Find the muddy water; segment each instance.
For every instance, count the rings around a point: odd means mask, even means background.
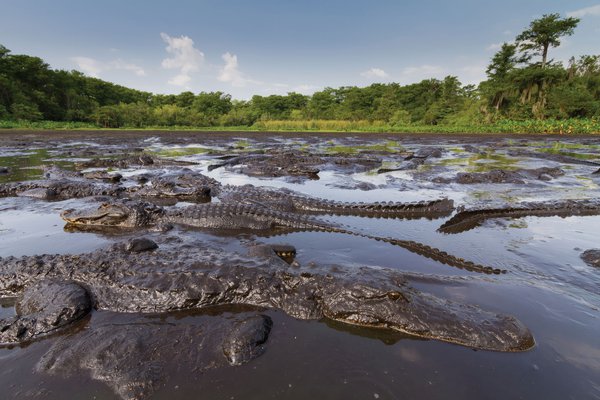
[[[508,270],[507,274],[484,276],[459,270],[388,244],[341,234],[302,232],[266,237],[213,235],[209,232],[178,229],[177,234],[217,243],[227,251],[240,251],[247,240],[294,244],[299,262],[392,268],[409,273],[450,276],[454,279],[450,285],[432,285],[423,279],[418,288],[439,296],[518,317],[533,333],[537,345],[529,352],[510,354],[489,352],[377,330],[353,327],[329,321],[298,321],[275,310],[265,311],[274,321],[266,353],[245,366],[202,371],[180,369],[172,359],[168,365],[178,372],[161,382],[152,399],[360,398],[365,399],[516,399],[520,398],[575,399],[600,399],[600,270],[585,264],[579,257],[584,250],[600,247],[600,216],[493,219],[476,228],[459,234],[441,234],[436,229],[448,218],[405,220],[329,216],[324,218],[365,233],[418,241],[478,263]],[[40,166],[53,164],[72,169],[75,161],[97,157],[115,157],[131,148],[198,163],[191,168],[211,176],[224,184],[284,187],[314,196],[343,201],[412,201],[450,197],[459,205],[471,206],[512,204],[524,201],[600,198],[600,164],[600,139],[453,137],[376,136],[248,135],[152,135],[121,138],[108,135],[94,139],[71,134],[57,137],[39,135],[0,137],[0,167],[7,166],[12,172],[0,176],[1,183],[42,177]],[[54,253],[85,253],[131,237],[134,233],[111,234],[64,232],[60,211],[80,205],[84,200],[49,202],[20,198],[0,198],[0,257]],[[402,154],[433,146],[443,148],[442,158],[431,158],[416,169],[378,174],[376,169],[352,174],[331,166],[320,169],[319,180],[248,177],[234,168],[207,169],[222,155],[285,147],[314,153],[371,154],[381,157],[387,169],[402,165]],[[50,376],[34,371],[39,360],[57,338],[52,337],[23,347],[0,348],[0,398],[118,398],[110,388],[84,370],[69,376]],[[480,184],[434,183],[435,177],[450,178],[461,172],[530,169],[559,166],[566,174],[549,181],[532,179],[523,184]],[[76,329],[86,329],[104,321],[125,321],[129,317],[96,311]],[[147,317],[166,319],[170,323],[193,323],[207,317],[201,312]],[[14,315],[13,298],[0,301],[0,319]],[[147,171],[131,168],[118,171],[128,178]],[[563,161],[532,156],[531,152],[564,156]]]

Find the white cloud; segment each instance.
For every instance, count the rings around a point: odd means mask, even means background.
[[[78,69],[83,72],[89,76],[94,77],[98,77],[99,74],[103,69],[98,61],[89,57],[78,56],[70,58],[76,64]]]
[[[361,73],[360,75],[368,79],[384,79],[390,76],[383,70],[379,68],[372,68],[368,70]]]
[[[407,67],[403,69],[402,74],[408,77],[416,77],[414,76],[429,78],[441,75],[445,73],[445,69],[440,66],[432,65],[427,65],[415,66]]]
[[[112,61],[110,64],[111,69],[122,70],[132,71],[134,73],[138,76],[146,76],[146,72],[140,67],[134,64],[130,63],[128,63],[120,59],[119,59]]]
[[[306,84],[292,85],[284,83],[271,83],[265,85],[260,92],[265,95],[275,94],[284,95],[291,92],[306,95],[311,95],[315,92],[320,90],[324,87],[320,86],[311,84]]]
[[[458,74],[462,84],[478,84],[482,81],[486,79],[486,71],[487,67],[484,61],[478,64],[474,64],[460,68],[459,72]]]
[[[144,69],[134,64],[126,62],[120,59],[115,60],[108,62],[103,62],[89,57],[78,56],[70,58],[77,66],[77,68],[89,76],[94,77],[98,77],[103,72],[111,70],[122,70],[131,71],[139,76],[146,76]]]
[[[168,84],[178,86],[184,86],[188,84],[191,80],[190,76],[186,74],[180,74],[173,77],[168,80]]]
[[[497,51],[501,49],[504,42],[500,43],[494,43],[487,46],[486,50],[493,51]]]
[[[316,85],[306,84],[302,84],[292,88],[292,92],[294,92],[306,95],[310,95],[317,91],[321,89],[321,87]]]
[[[567,14],[568,17],[573,17],[580,18],[588,16],[600,16],[600,4],[597,5],[588,7],[569,12]]]
[[[222,59],[224,60],[225,64],[221,69],[217,79],[222,82],[226,82],[230,84],[235,87],[243,87],[249,84],[254,84],[259,85],[263,83],[261,82],[247,78],[239,69],[239,67],[237,55],[228,52],[222,55]]]
[[[192,39],[187,36],[172,37],[165,33],[161,33],[161,39],[167,44],[166,51],[173,57],[163,59],[161,64],[164,69],[179,69],[179,74],[169,80],[167,83],[178,86],[182,86],[188,83],[191,79],[190,73],[198,71],[204,62],[204,53],[194,47],[194,43]]]

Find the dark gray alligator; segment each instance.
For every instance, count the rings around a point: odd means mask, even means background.
[[[0,258],[0,296],[24,295],[18,304],[30,304],[21,307],[18,316],[3,320],[0,336],[2,342],[8,343],[34,339],[49,333],[83,316],[92,304],[97,309],[121,312],[163,312],[227,304],[239,304],[280,309],[291,316],[302,319],[326,318],[351,324],[396,330],[425,338],[441,340],[476,348],[501,351],[523,351],[533,346],[533,338],[527,329],[514,318],[486,312],[474,307],[443,300],[421,292],[411,286],[408,277],[398,272],[373,268],[345,268],[340,266],[301,268],[291,268],[266,244],[251,249],[249,255],[225,253],[204,243],[188,243],[180,245],[170,244],[152,251],[130,252],[122,244],[83,255],[49,255]],[[46,318],[51,323],[37,324]],[[65,310],[58,312],[62,301]],[[44,294],[35,298],[34,293]]]
[[[454,216],[437,229],[440,232],[452,234],[467,231],[475,228],[479,226],[488,219],[499,218],[517,218],[529,216],[545,217],[546,216],[559,216],[563,217],[574,216],[583,216],[600,215],[600,201],[593,199],[588,199],[584,200],[572,200],[541,202],[531,202],[497,208],[481,208],[461,210]]]
[[[454,202],[446,198],[430,201],[408,202],[381,202],[369,203],[357,202],[353,203],[334,201],[325,199],[306,196],[287,189],[275,189],[246,185],[242,186],[225,186],[212,189],[218,199],[226,203],[240,203],[290,212],[312,214],[349,215],[383,218],[400,218],[404,219],[419,218],[427,218],[431,219],[449,216],[454,209]]]
[[[590,266],[598,268],[600,268],[600,249],[591,249],[584,251],[580,256],[583,261]]]
[[[321,166],[329,165],[338,170],[361,172],[381,166],[381,158],[372,156],[359,154],[350,156],[337,154],[312,154],[302,151],[287,149],[282,150],[275,148],[259,154],[255,153],[238,155],[233,156],[209,166],[209,171],[223,167],[235,167],[238,172],[251,176],[266,177],[292,177],[310,179],[319,179],[318,173]]]
[[[294,212],[280,211],[275,207],[264,205],[237,203],[211,203],[180,208],[163,208],[150,203],[139,201],[123,201],[106,203],[85,208],[66,210],[60,215],[67,223],[69,228],[80,228],[84,230],[100,230],[108,228],[134,228],[158,226],[166,224],[178,224],[196,228],[235,231],[250,230],[276,233],[307,230],[347,234],[385,242],[402,247],[410,251],[460,269],[489,274],[499,274],[505,271],[477,264],[451,255],[441,250],[413,241],[375,236],[354,231],[349,228]]]
[[[525,184],[527,180],[534,180],[549,181],[555,178],[565,175],[565,172],[560,168],[541,167],[536,169],[528,169],[510,170],[496,169],[486,172],[460,172],[453,178],[436,177],[432,180],[437,183],[448,183],[455,182],[461,184],[474,184],[497,183]]]
[[[186,166],[195,165],[198,163],[176,160],[167,158],[163,158],[144,153],[133,154],[112,158],[96,158],[86,161],[76,163],[76,166],[81,169],[90,168],[128,168],[133,166],[154,167],[177,166]]]
[[[535,151],[524,149],[514,149],[507,152],[508,155],[514,157],[527,157],[540,159],[549,160],[557,162],[564,164],[570,164],[592,166],[600,166],[600,162],[579,158],[565,154],[556,153],[544,151]]]
[[[65,200],[75,198],[79,198],[97,196],[107,196],[120,197],[125,190],[124,187],[118,185],[95,182],[86,180],[66,179],[39,180],[20,182],[16,182],[0,184],[0,197],[29,197],[44,200]]]
[[[132,399],[147,395],[155,389],[170,369],[164,366],[177,354],[177,362],[199,371],[224,365],[238,365],[252,360],[264,351],[272,324],[271,318],[255,313],[265,309],[280,310],[294,318],[309,320],[330,320],[345,324],[396,331],[428,339],[438,340],[478,349],[511,352],[526,351],[534,345],[533,336],[523,324],[513,317],[440,298],[415,288],[414,284],[423,282],[448,285],[461,284],[451,278],[410,275],[391,270],[370,267],[350,268],[339,266],[291,266],[275,254],[278,247],[259,245],[251,247],[248,254],[226,253],[207,243],[160,236],[164,242],[156,250],[130,251],[131,246],[119,244],[82,255],[48,255],[0,258],[0,297],[18,296],[17,316],[0,319],[0,343],[18,344],[58,334],[67,329],[76,332],[58,339],[38,364],[38,371],[68,376],[76,371],[89,370],[92,378],[107,382],[122,398]],[[141,315],[187,310],[211,310],[214,306],[250,307],[255,311],[233,318],[220,318],[197,324],[170,324],[152,320]],[[120,323],[113,318],[107,323],[102,322],[102,317],[86,330],[79,329],[91,309],[119,313],[138,313]]]
[[[128,315],[108,312],[95,313],[93,324],[75,323],[69,334],[58,337],[36,365],[35,372],[59,377],[84,376],[87,372],[91,379],[104,383],[124,400],[136,400],[150,398],[155,391],[162,389],[182,375],[187,376],[191,371],[196,378],[205,371],[244,364],[261,355],[266,349],[272,323],[271,318],[257,310],[235,310],[241,307],[231,306],[227,307],[215,307],[205,310],[153,315],[143,314]],[[194,315],[193,322],[186,321],[185,314]]]
[[[0,197],[30,197],[45,200],[62,200],[98,196],[153,198],[164,198],[189,201],[202,202],[210,201],[210,187],[217,185],[212,182],[210,186],[200,184],[205,179],[209,182],[207,177],[195,176],[194,180],[181,178],[187,174],[179,174],[174,177],[168,175],[164,177],[160,175],[153,176],[151,185],[131,185],[127,186],[120,184],[123,179],[122,175],[103,171],[95,171],[84,173],[63,170],[54,167],[44,169],[45,179],[0,184]]]

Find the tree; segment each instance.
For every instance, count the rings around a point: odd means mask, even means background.
[[[195,98],[191,107],[195,111],[203,114],[208,118],[215,121],[223,115],[227,114],[232,109],[231,96],[222,92],[218,91],[216,92],[200,92]]]
[[[570,17],[562,19],[559,14],[546,14],[530,23],[530,27],[517,36],[516,40],[519,46],[520,50],[526,52],[533,49],[534,53],[542,56],[541,68],[545,68],[547,61],[548,51],[550,47],[556,47],[560,45],[560,38],[563,36],[571,36],[580,21],[578,18]]]
[[[493,57],[490,64],[486,69],[486,73],[489,78],[493,80],[501,80],[506,78],[507,74],[514,69],[517,63],[516,54],[517,46],[513,44],[503,43],[501,48]]]
[[[335,108],[337,104],[336,99],[334,93],[334,89],[330,88],[325,88],[324,90],[319,92],[315,92],[310,99],[307,106],[310,118],[317,119],[330,119],[334,118]]]

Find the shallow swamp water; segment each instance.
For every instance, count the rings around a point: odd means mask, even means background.
[[[234,235],[178,228],[168,234],[204,241],[229,251],[241,251],[248,242],[289,243],[297,249],[296,259],[302,266],[312,263],[393,269],[420,276],[450,276],[448,285],[430,284],[424,278],[418,289],[446,299],[477,305],[486,310],[515,316],[531,330],[537,344],[531,350],[519,353],[483,351],[379,329],[363,328],[326,320],[312,321],[297,320],[277,310],[261,310],[274,321],[264,354],[245,365],[201,370],[179,363],[177,359],[139,360],[139,364],[158,362],[165,373],[148,398],[157,399],[262,399],[266,398],[439,399],[600,399],[600,268],[586,264],[580,257],[585,250],[600,248],[600,215],[505,218],[491,218],[473,229],[453,235],[436,230],[451,217],[405,220],[326,215],[325,219],[367,234],[420,242],[474,262],[508,271],[504,274],[484,275],[457,269],[388,244],[354,236],[322,232],[298,232],[262,237],[247,233]],[[454,200],[457,207],[499,207],[527,202],[573,199],[600,199],[600,142],[598,138],[561,137],[436,136],[364,134],[168,133],[110,133],[76,132],[60,133],[0,133],[0,167],[7,167],[9,172],[0,174],[0,183],[41,179],[44,166],[54,165],[75,171],[78,162],[99,158],[114,158],[133,152],[195,163],[186,167],[201,172],[225,184],[287,188],[311,196],[349,202],[433,200],[446,197]],[[60,375],[47,375],[35,369],[40,359],[60,336],[73,335],[109,321],[125,324],[131,319],[178,324],[206,323],[238,311],[229,309],[184,311],[170,314],[130,315],[97,310],[72,328],[22,346],[0,347],[0,398],[73,398],[120,399],[97,371],[86,368]],[[0,257],[36,255],[50,253],[73,254],[86,253],[143,234],[133,231],[116,234],[66,231],[59,212],[82,205],[86,199],[50,201],[19,197],[0,198]],[[233,156],[275,152],[283,149],[311,154],[335,154],[341,158],[370,157],[380,160],[380,166],[359,169],[340,164],[319,165],[318,177],[262,176],[248,172],[244,164],[210,168]],[[546,167],[562,171],[554,177],[521,172],[522,183],[459,183],[452,179],[462,172],[484,174],[493,171],[531,171]],[[139,175],[161,169],[134,166],[109,170],[123,175],[126,186]],[[15,315],[14,299],[1,298],[0,319]],[[416,153],[439,148],[439,154],[425,158],[422,163],[408,165]]]

